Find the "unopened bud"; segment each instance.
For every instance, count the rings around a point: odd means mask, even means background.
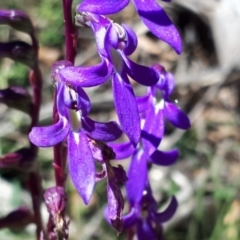
[[[51,215],[55,218],[56,216],[57,215],[61,213],[65,210],[67,202],[67,196],[63,187],[57,186],[53,187],[52,187],[46,190],[44,194],[44,199],[48,210]]]
[[[4,155],[0,156],[0,169],[12,168],[25,172],[30,172],[35,169],[36,164],[35,163],[35,155],[31,149],[27,148],[23,148],[13,153],[8,153]]]
[[[30,210],[26,207],[19,207],[19,208],[13,211],[6,216],[0,219],[0,229],[5,228],[9,228],[13,230],[19,230],[26,227],[29,224],[34,222],[34,218]]]
[[[29,18],[23,11],[17,10],[0,10],[0,24],[8,25],[17,30],[31,34],[33,33],[33,26],[30,19]]]
[[[31,109],[32,103],[30,94],[23,88],[19,87],[8,87],[10,88],[0,90],[0,103],[3,103],[7,105],[8,107],[16,109],[24,112],[28,114],[29,114]]]
[[[23,63],[31,68],[33,68],[34,65],[36,61],[36,54],[32,46],[22,41],[15,41],[11,42],[5,43],[0,43],[0,57],[2,58],[6,57],[11,59],[17,62]]]

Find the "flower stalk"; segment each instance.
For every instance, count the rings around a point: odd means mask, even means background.
[[[12,153],[2,155],[0,167],[4,168],[11,167],[19,169],[24,165],[26,170],[29,174],[28,184],[32,199],[37,238],[43,240],[67,240],[69,236],[68,226],[70,221],[66,216],[67,196],[65,191],[66,171],[67,163],[70,177],[74,186],[85,204],[89,203],[97,182],[107,179],[106,189],[107,201],[105,216],[108,222],[116,229],[118,234],[123,230],[127,230],[127,239],[132,240],[136,235],[138,240],[152,239],[151,240],[163,239],[162,233],[163,229],[162,224],[170,219],[177,209],[177,200],[173,195],[167,208],[163,212],[158,212],[158,203],[152,194],[151,185],[148,175],[153,164],[167,167],[175,163],[178,157],[177,149],[166,151],[159,150],[159,146],[164,136],[166,119],[175,127],[186,130],[191,126],[188,118],[183,111],[172,103],[170,97],[174,89],[175,85],[173,76],[165,71],[164,67],[158,64],[151,66],[144,66],[134,62],[130,59],[130,55],[136,50],[138,42],[137,35],[131,27],[113,22],[107,15],[118,13],[129,4],[130,0],[84,0],[76,7],[75,25],[73,21],[72,10],[73,0],[62,0],[63,18],[65,29],[65,59],[54,63],[51,70],[51,77],[55,87],[53,110],[53,123],[49,126],[38,126],[41,101],[42,85],[42,78],[38,63],[38,44],[30,19],[22,12],[0,11],[0,24],[6,24],[18,30],[28,33],[32,39],[32,46],[24,42],[18,41],[7,43],[0,43],[0,57],[9,57],[16,61],[22,62],[32,69],[29,76],[29,81],[33,92],[32,103],[30,97],[23,89],[14,87],[0,91],[0,98],[1,102],[30,114],[31,120],[29,131],[30,148],[24,148]],[[182,48],[180,36],[177,29],[159,4],[154,0],[145,1],[139,0],[132,0],[137,13],[146,26],[161,40],[166,42],[179,54]],[[91,109],[91,101],[84,89],[101,85],[111,80],[115,108],[119,122],[112,121],[104,123],[92,120],[89,116]],[[38,165],[33,163],[37,156],[39,147],[53,147],[53,166],[55,177],[55,185],[44,192],[44,200],[49,213],[49,220],[47,226],[47,235],[43,230],[40,208],[42,196],[41,178]],[[94,34],[98,53],[101,61],[97,65],[87,66],[75,66],[76,48],[76,26],[90,28]],[[129,78],[146,87],[146,94],[142,96],[136,96]],[[110,160],[121,160],[128,157],[131,159],[127,173],[121,165],[112,166]],[[123,133],[128,137],[128,141],[123,143],[114,143]],[[120,189],[121,184],[125,184],[127,195],[125,200]],[[122,216],[125,202],[129,208],[129,212]],[[21,104],[11,100],[16,97],[23,100]],[[97,165],[102,167],[99,172]],[[31,218],[26,220],[27,224]]]

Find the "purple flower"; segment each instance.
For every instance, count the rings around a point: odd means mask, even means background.
[[[51,126],[41,127],[34,127],[29,135],[31,142],[40,147],[48,147],[53,146],[64,140],[67,136],[68,146],[69,171],[74,185],[81,196],[86,205],[89,201],[95,185],[95,167],[94,160],[89,143],[91,139],[107,142],[116,140],[121,136],[122,132],[115,122],[103,123],[94,121],[87,117],[91,107],[91,105],[88,97],[81,87],[75,87],[64,83],[58,80],[60,79],[58,75],[59,70],[71,64],[70,62],[62,61],[55,64],[52,71],[52,76],[55,81],[57,94],[57,105],[59,116],[59,121]]]
[[[176,162],[178,155],[178,151],[175,149],[168,151],[162,151],[158,150],[159,145],[164,135],[165,126],[164,121],[164,116],[175,126],[182,129],[186,129],[190,127],[190,123],[187,117],[180,109],[170,102],[170,96],[174,88],[174,80],[171,74],[165,72],[165,71],[160,65],[156,65],[155,68],[159,75],[159,80],[157,84],[149,88],[146,96],[137,98],[138,104],[141,115],[141,137],[139,143],[135,149],[130,142],[117,144],[113,143],[109,143],[116,155],[116,159],[122,159],[132,155],[131,161],[128,172],[127,190],[129,203],[138,203],[141,201],[142,195],[146,185],[148,169],[148,164],[156,164],[162,166],[169,166]],[[159,102],[157,98],[159,89],[161,91],[163,98]]]
[[[146,1],[140,0],[132,0],[133,3],[141,19],[144,23],[151,31],[154,34],[159,38],[164,41],[174,48],[177,53],[181,53],[182,47],[180,35],[178,31],[162,8],[157,4],[156,0],[150,0]],[[105,15],[113,14],[120,11],[124,8],[129,4],[130,0],[104,0],[100,1],[96,0],[85,0],[77,6],[77,11],[82,12],[88,12]]]
[[[159,76],[159,80],[157,84],[148,89],[148,93],[143,99],[139,98],[138,103],[139,108],[141,108],[143,112],[149,109],[155,109],[155,113],[156,112],[162,111],[164,116],[170,123],[176,127],[181,129],[186,130],[190,128],[190,122],[187,116],[184,112],[180,110],[181,109],[171,102],[170,97],[174,89],[175,85],[175,81],[173,76],[171,73],[167,73],[164,68],[160,65],[157,64],[152,67],[158,72]],[[162,99],[158,102],[157,96],[159,90],[162,95]]]
[[[137,145],[140,135],[140,120],[135,96],[127,75],[131,76],[135,80],[141,84],[148,86],[151,86],[157,83],[158,79],[158,75],[154,69],[139,65],[131,61],[127,56],[131,54],[135,49],[137,45],[137,39],[135,33],[126,25],[121,26],[102,16],[86,13],[82,15],[78,15],[77,19],[81,21],[81,25],[86,25],[92,28],[95,35],[98,51],[102,62],[96,66],[88,67],[67,67],[59,71],[59,75],[62,81],[67,82],[74,86],[85,87],[89,87],[102,84],[110,78],[112,79],[113,95],[117,114],[122,128],[129,138],[133,145]]]
[[[159,213],[157,208],[157,203],[153,197],[151,190],[149,185],[148,185],[144,191],[140,203],[130,206],[132,207],[130,212],[122,218],[123,222],[123,228],[128,228],[136,225],[137,228],[136,233],[139,240],[151,239],[152,240],[165,239],[162,236],[162,224],[170,219],[175,214],[178,205],[175,197],[172,198],[168,206],[164,211]]]

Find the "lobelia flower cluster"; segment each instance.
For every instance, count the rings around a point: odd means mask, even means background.
[[[54,123],[50,126],[32,126],[29,136],[30,142],[39,147],[55,147],[54,166],[56,181],[56,186],[46,190],[44,197],[50,216],[47,231],[48,239],[68,239],[68,222],[65,216],[65,210],[67,199],[64,189],[65,175],[65,162],[64,155],[67,147],[67,154],[68,172],[75,187],[85,204],[89,203],[96,183],[107,178],[107,208],[105,212],[106,219],[120,232],[125,229],[130,229],[136,235],[139,240],[152,239],[164,239],[162,235],[162,224],[170,219],[177,209],[177,202],[175,197],[172,198],[166,210],[158,213],[158,204],[153,196],[148,176],[148,172],[152,164],[163,166],[169,166],[176,162],[178,155],[178,150],[162,151],[158,149],[164,135],[166,118],[174,126],[184,130],[190,127],[189,118],[169,99],[175,87],[173,75],[165,71],[164,67],[158,64],[149,67],[140,65],[132,61],[129,57],[137,48],[137,37],[133,29],[126,25],[113,22],[107,15],[119,12],[129,4],[130,0],[84,0],[76,7],[75,25],[81,28],[90,28],[94,35],[99,56],[101,60],[99,64],[91,66],[74,66],[74,40],[72,36],[76,36],[76,31],[71,21],[71,1],[63,1],[63,7],[66,30],[66,42],[67,54],[66,59],[55,63],[52,67],[51,76],[56,88],[55,94]],[[157,1],[153,0],[132,0],[135,7],[141,19],[151,32],[174,48],[177,53],[181,53],[181,41],[179,33]],[[91,110],[91,101],[83,88],[98,86],[107,82],[111,80],[115,109],[119,120],[119,124],[113,121],[105,123],[94,121],[88,116]],[[146,96],[135,96],[129,77],[140,84],[146,86]],[[129,168],[126,174],[122,166],[115,167],[111,165],[111,160],[120,160],[131,157]],[[121,193],[120,183],[125,183],[127,192],[126,200],[129,206],[129,213],[122,216],[125,201]],[[122,143],[114,143],[124,132],[130,141]],[[102,167],[101,172],[96,169],[97,165]],[[43,232],[40,239],[45,239]],[[6,21],[12,24],[9,17]],[[58,153],[63,153],[61,157]],[[60,162],[58,158],[63,158]],[[161,94],[162,98],[157,97]]]

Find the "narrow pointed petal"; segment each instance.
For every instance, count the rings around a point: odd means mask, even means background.
[[[80,12],[89,12],[97,14],[106,15],[112,14],[116,13],[120,11],[128,5],[129,1],[130,0],[100,0],[102,1],[96,0],[85,0],[77,6],[77,11]]]
[[[40,147],[48,147],[53,146],[57,144],[63,140],[67,135],[68,134],[70,129],[69,124],[66,118],[61,117],[57,123],[50,126],[40,127],[33,127],[29,135],[29,138],[31,142]]]
[[[116,122],[113,121],[105,123],[98,122],[91,119],[87,117],[84,117],[82,120],[83,128],[86,133],[92,138],[96,140],[107,142],[116,140],[122,135],[122,131],[119,127]]]
[[[96,65],[92,66],[76,67],[78,66],[71,67],[67,67],[61,70],[60,69],[59,75],[62,81],[67,83],[76,87],[88,87],[97,86],[102,84],[106,82],[110,77],[112,73],[112,67],[110,63],[109,65],[107,60],[103,60],[102,62]]]
[[[56,83],[57,89],[57,106],[58,112],[60,116],[65,117],[67,116],[67,107],[66,109],[67,104],[66,95],[68,94],[69,97],[69,93],[67,91],[66,93],[67,89],[65,85],[66,84],[60,83],[62,82],[58,82]]]
[[[139,140],[140,136],[140,120],[136,101],[134,93],[131,85],[127,77],[123,72],[123,75],[124,79],[117,73],[115,73],[113,79],[112,83],[114,96],[114,101],[116,110],[120,123],[121,126],[124,132],[128,137],[132,143],[136,146]]]
[[[124,24],[122,25],[125,31],[126,31],[127,37],[127,43],[125,49],[123,50],[126,55],[128,56],[132,54],[135,50],[137,48],[138,40],[136,33],[134,32],[132,28],[131,28],[127,25]]]
[[[136,209],[133,207],[129,213],[123,216],[122,215],[123,229],[124,229],[132,227],[136,222],[137,221],[139,216],[138,215]]]
[[[178,128],[185,130],[191,127],[189,119],[186,114],[182,111],[175,105],[169,102],[165,102],[164,110],[164,114],[167,119],[168,119],[171,124]]]
[[[147,115],[143,129],[141,133],[142,141],[144,148],[147,154],[147,156],[150,156],[158,147],[163,137],[164,133],[164,116],[162,110],[160,109],[155,108],[152,106],[149,111]]]
[[[126,70],[128,75],[136,81],[141,84],[145,86],[151,86],[155,85],[158,81],[159,77],[155,70],[153,68],[144,66],[139,64],[135,63],[129,59],[123,54],[122,55],[123,60],[124,58],[125,66]]]
[[[69,168],[69,172],[73,183],[76,189],[82,198],[85,204],[88,204],[90,200],[94,188],[95,182],[95,166],[94,161],[88,141],[87,137],[83,131],[81,131],[80,134],[71,132],[68,139],[68,150]]]
[[[159,223],[163,223],[168,221],[172,218],[175,213],[177,209],[178,205],[177,199],[173,196],[167,208],[167,209],[160,213],[154,212],[152,214],[152,218],[155,222]]]
[[[144,112],[150,108],[150,107],[153,103],[153,99],[152,95],[150,91],[148,91],[148,92],[145,96],[137,97],[137,100],[136,98],[138,107],[140,113]]]
[[[133,2],[138,13],[140,17],[144,23],[150,30],[150,31],[163,41],[164,41],[174,48],[175,51],[179,54],[181,53],[182,49],[181,39],[180,35],[178,31],[169,18],[162,8],[158,5],[156,0],[150,0],[146,1],[140,0],[133,0]]]
[[[137,234],[138,240],[145,240],[147,239],[156,240],[158,239],[154,230],[152,226],[151,227],[151,222],[146,220],[147,219],[141,220],[143,219],[139,219],[137,226]]]
[[[129,180],[128,180],[126,184],[127,194],[128,199],[132,207],[136,204],[140,203],[140,202],[142,198],[143,194],[147,181],[147,161],[146,156],[143,150],[139,148],[134,154],[129,167],[128,173],[127,175]]]
[[[109,143],[109,147],[111,147],[116,155],[116,158],[114,159],[119,160],[124,159],[131,156],[133,153],[135,149],[132,144],[131,142],[128,142],[124,143]]]
[[[177,149],[174,149],[170,151],[165,151],[165,152],[157,150],[152,154],[150,158],[152,162],[153,163],[162,166],[169,166],[173,164],[177,161],[179,154]]]

